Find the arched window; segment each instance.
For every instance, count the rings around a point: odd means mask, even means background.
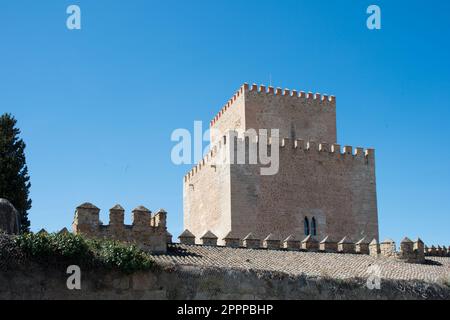
[[[316,220],[314,216],[311,221],[311,229],[312,233],[311,231],[312,236],[317,236],[317,229]]]
[[[304,222],[304,230],[305,236],[311,235],[310,234],[310,228],[309,221],[308,217],[305,217]]]

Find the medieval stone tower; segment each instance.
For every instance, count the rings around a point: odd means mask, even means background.
[[[337,144],[336,120],[336,99],[332,96],[300,92],[292,90],[244,84],[211,122],[211,134],[212,148],[205,158],[184,177],[184,227],[189,230],[199,239],[205,232],[210,231],[217,235],[220,243],[228,234],[241,239],[250,233],[261,240],[270,234],[282,240],[291,235],[300,240],[309,235],[321,240],[325,235],[338,240],[346,236],[357,241],[365,236],[369,239],[378,238],[378,224],[374,149],[343,147]],[[248,163],[249,155],[245,156],[245,163],[238,162],[224,163],[215,160],[223,150],[234,157],[240,145],[244,145],[247,154],[254,143],[257,150],[266,150],[273,155],[278,153],[279,164],[277,174],[263,176],[260,169],[265,166],[259,158],[257,163]],[[279,137],[268,139],[246,139],[244,133],[251,129],[279,129]],[[238,131],[238,138],[233,138],[229,131]]]

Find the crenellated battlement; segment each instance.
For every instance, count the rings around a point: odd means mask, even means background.
[[[211,121],[210,123],[210,127],[213,127],[216,123],[228,109],[232,107],[237,99],[243,95],[244,95],[245,91],[248,90],[248,84],[243,84],[236,92],[227,102],[221,109],[217,114]]]
[[[273,152],[272,147],[277,147],[281,156],[283,152],[294,152],[299,157],[301,151],[303,155],[313,155],[327,159],[338,159],[342,161],[350,161],[365,160],[367,164],[373,164],[375,157],[375,150],[371,148],[367,148],[347,146],[342,147],[340,144],[319,143],[312,141],[307,141],[300,139],[279,138],[276,144],[273,137],[261,136],[255,136],[239,137],[239,133],[235,131],[229,131],[227,135],[223,136],[215,146],[213,146],[206,156],[184,176],[184,182],[188,181],[206,166],[226,164],[249,164],[247,163],[238,163],[235,159],[234,163],[230,158],[225,156],[230,154],[230,141],[234,141],[234,155],[243,149],[245,153],[244,159],[248,159],[248,154],[250,150],[258,152],[261,148]],[[245,145],[245,148],[239,147]],[[255,155],[259,158],[259,154]]]
[[[261,85],[253,84],[250,88],[248,84],[243,84],[242,89],[251,92],[262,94],[279,96],[286,97],[299,98],[308,99],[326,102],[331,102],[335,103],[336,101],[335,96],[325,94],[293,90],[285,88],[285,89],[279,87],[275,88],[271,86],[266,87],[265,85]]]
[[[290,235],[284,239],[279,239],[270,234],[263,239],[255,237],[253,233],[249,233],[246,237],[239,239],[230,232],[223,238],[224,247],[239,248],[253,250],[273,250],[296,251],[322,253],[326,254],[333,253],[367,255],[378,258],[391,258],[400,260],[410,263],[426,263],[425,256],[450,256],[450,253],[445,246],[437,248],[433,246],[433,249],[426,247],[420,238],[414,241],[406,238],[401,242],[398,249],[393,240],[388,239],[380,243],[375,238],[371,241],[365,237],[358,241],[354,241],[348,237],[345,237],[338,242],[328,235],[321,241],[310,235],[301,240],[296,239],[294,235]],[[213,232],[208,231],[200,238],[196,237],[191,231],[185,230],[179,237],[180,243],[186,245],[195,245],[195,243],[208,246],[218,246],[218,238]]]
[[[212,127],[219,121],[226,111],[230,109],[240,97],[245,95],[245,93],[254,93],[262,95],[269,95],[278,97],[286,99],[286,98],[295,99],[301,99],[308,100],[320,103],[326,103],[331,105],[336,106],[336,100],[335,96],[331,95],[318,93],[308,92],[277,87],[253,84],[250,87],[248,83],[244,83],[220,110],[210,123],[210,127]]]
[[[104,225],[99,219],[100,209],[90,203],[84,203],[76,208],[74,220],[72,226],[74,234],[82,234],[91,238],[103,238],[135,244],[145,250],[153,252],[166,252],[167,237],[168,237],[166,222],[167,220],[167,212],[161,209],[153,215],[151,211],[141,205],[132,211],[132,225],[124,225],[125,211],[122,206],[117,205],[110,209],[109,213],[110,221],[110,225]]]
[[[439,257],[450,256],[450,246],[436,246],[432,245],[431,247],[425,246],[424,248],[425,256],[435,257]]]
[[[189,179],[195,175],[206,166],[210,165],[209,166],[218,164],[215,160],[220,153],[221,151],[222,153],[227,144],[225,135],[215,146],[211,147],[210,151],[204,156],[202,160],[197,163],[186,175],[185,173],[184,180],[185,182],[189,181]]]
[[[344,146],[343,148],[338,144],[319,143],[312,141],[307,141],[299,139],[292,140],[290,139],[284,138],[280,140],[281,148],[292,148],[298,150],[302,150],[311,152],[316,151],[320,153],[324,153],[334,155],[341,158],[345,158],[352,159],[356,158],[367,159],[374,158],[375,150],[371,148],[367,148],[367,149],[360,147]]]

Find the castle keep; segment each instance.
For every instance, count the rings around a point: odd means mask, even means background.
[[[270,234],[272,239],[283,239],[301,240],[309,236],[320,240],[328,236],[336,240],[346,237],[353,240],[378,238],[378,225],[374,150],[337,145],[336,119],[336,97],[277,88],[244,84],[211,122],[211,152],[184,177],[184,226],[199,240],[208,230],[219,238],[219,243],[223,244],[225,238],[244,239],[250,232],[255,239],[264,239]],[[275,175],[262,175],[260,169],[265,166],[259,158],[256,164],[236,162],[226,163],[215,161],[223,150],[234,156],[240,145],[246,147],[246,153],[253,144],[258,150],[267,149],[271,155],[279,153],[279,168]],[[279,129],[279,137],[246,139],[244,133],[251,129]],[[232,132],[237,132],[237,138],[233,138]],[[245,159],[250,159],[247,153]]]

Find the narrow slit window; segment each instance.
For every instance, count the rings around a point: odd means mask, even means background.
[[[311,233],[313,236],[317,236],[317,229],[316,220],[314,216],[311,221]]]
[[[309,221],[308,217],[305,217],[304,222],[304,230],[305,236],[311,235],[310,234],[310,228]]]

